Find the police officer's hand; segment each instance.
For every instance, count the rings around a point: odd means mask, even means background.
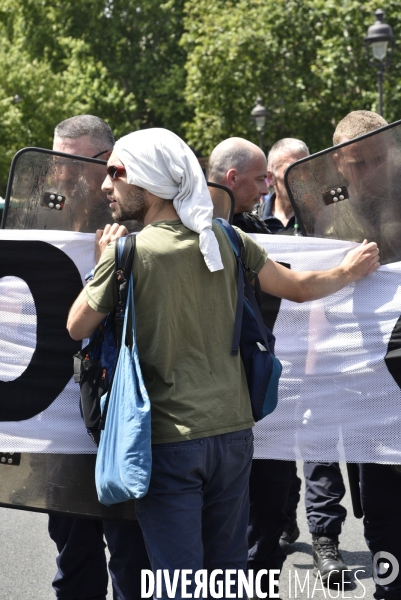
[[[125,226],[114,223],[113,225],[107,224],[103,230],[96,230],[95,247],[95,259],[97,264],[102,254],[105,250],[108,244],[114,241],[119,238],[126,236],[129,232]]]
[[[380,261],[379,250],[375,242],[369,242],[365,239],[360,245],[350,251],[345,257],[340,265],[346,272],[351,282],[352,281],[356,281],[364,277],[375,270],[380,266]]]

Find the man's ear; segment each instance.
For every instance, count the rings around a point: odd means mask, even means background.
[[[238,173],[235,168],[232,168],[228,170],[226,174],[226,178],[225,178],[229,188],[231,189],[235,187],[237,183],[238,177]]]
[[[276,179],[274,173],[272,171],[268,170],[267,173],[267,178],[269,182],[270,185],[275,185],[276,183]]]

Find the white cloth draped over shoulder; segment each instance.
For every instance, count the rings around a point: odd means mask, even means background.
[[[183,140],[169,130],[158,128],[153,128],[138,131],[128,134],[116,142],[114,151],[124,165],[127,172],[127,183],[141,187],[158,197],[173,200],[174,207],[184,225],[200,235],[199,245],[207,266],[211,272],[223,269],[218,243],[212,229],[213,205],[201,167],[193,152]]]

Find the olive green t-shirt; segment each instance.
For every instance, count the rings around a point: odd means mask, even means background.
[[[165,443],[199,438],[237,431],[253,426],[246,376],[240,356],[230,356],[237,298],[237,266],[233,252],[223,231],[214,223],[213,228],[219,243],[224,270],[209,272],[199,248],[199,235],[190,230],[178,220],[152,223],[137,235],[133,269],[137,343],[141,369],[152,406],[152,443]],[[86,301],[97,312],[109,313],[117,305],[114,256],[114,244],[109,244],[95,271],[94,279],[85,287]],[[244,262],[257,273],[266,261],[267,253],[242,231],[238,230],[244,242]]]

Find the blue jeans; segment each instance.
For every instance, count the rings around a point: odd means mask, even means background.
[[[136,503],[137,517],[141,526],[153,571],[168,569],[171,580],[175,569],[209,570],[222,569],[246,570],[247,560],[247,528],[249,512],[248,484],[253,451],[253,436],[251,428],[242,431],[175,443],[153,445],[153,460],[151,481],[147,495]],[[192,579],[192,584],[186,589],[193,594],[196,586]],[[182,598],[180,583],[175,598]],[[162,597],[167,598],[166,588],[163,581]]]

